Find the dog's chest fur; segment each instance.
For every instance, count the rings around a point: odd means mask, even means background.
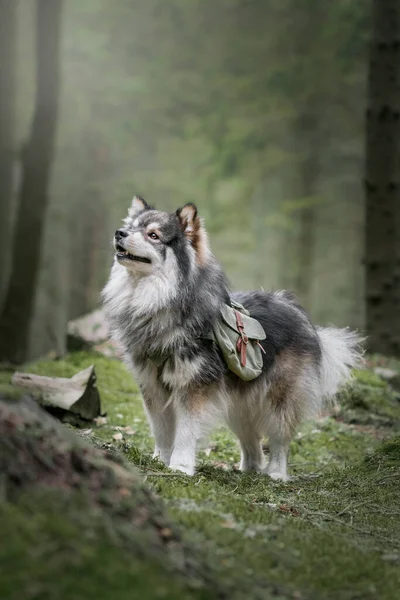
[[[113,271],[109,282],[104,290],[105,308],[113,338],[124,347],[126,361],[142,381],[153,378],[154,367],[161,359],[163,363],[157,369],[159,382],[169,389],[188,387],[193,384],[205,384],[218,380],[225,369],[218,352],[208,340],[204,340],[200,338],[201,320],[194,314],[186,311],[185,316],[173,302],[173,296],[162,281],[152,281],[149,277],[143,280],[134,280],[117,266]],[[163,288],[164,296],[159,289],[161,284]]]

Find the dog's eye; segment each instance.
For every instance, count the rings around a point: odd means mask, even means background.
[[[159,238],[159,236],[154,232],[152,232],[148,234],[148,238],[149,237],[154,240],[158,240]]]

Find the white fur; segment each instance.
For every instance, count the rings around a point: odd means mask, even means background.
[[[346,328],[342,329],[332,327],[326,328],[317,327],[317,331],[322,347],[322,361],[320,379],[320,394],[321,402],[331,400],[341,386],[348,382],[351,377],[351,369],[361,366],[362,352],[360,349],[363,340],[357,333]]]
[[[270,437],[269,442],[269,449],[270,457],[269,462],[264,472],[268,474],[272,479],[286,481],[288,480],[287,469],[287,458],[289,446],[288,442],[284,442]]]
[[[197,444],[201,434],[201,420],[196,416],[192,414],[185,407],[182,402],[175,404],[176,410],[177,425],[175,435],[174,444],[169,466],[172,469],[181,471],[189,475],[193,475],[195,470]]]
[[[127,267],[122,265],[115,259],[110,278],[103,291],[103,297],[108,303],[108,311],[115,313],[133,308],[135,317],[142,315],[147,315],[157,312],[168,305],[175,296],[177,291],[176,260],[172,250],[167,248],[167,255],[164,270],[155,268],[153,273],[143,276],[139,270],[141,265],[150,266],[143,263],[134,263]]]

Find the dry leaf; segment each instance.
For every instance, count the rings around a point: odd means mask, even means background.
[[[134,430],[133,430],[131,426],[126,426],[124,427],[123,427],[118,428],[126,434],[129,435],[133,435],[137,432]]]
[[[119,433],[117,433],[113,435],[113,439],[117,441],[121,441],[123,439],[123,435],[120,431]]]
[[[236,524],[235,523],[234,521],[230,519],[226,519],[226,520],[221,522],[220,525],[225,528],[234,529]]]
[[[161,536],[165,538],[169,538],[172,537],[173,533],[171,529],[167,527],[163,527],[160,532]]]

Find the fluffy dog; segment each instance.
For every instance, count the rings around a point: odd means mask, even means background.
[[[254,470],[268,474],[273,479],[287,480],[287,458],[290,441],[300,421],[318,413],[325,402],[334,396],[360,358],[360,337],[347,329],[315,328],[294,296],[287,292],[268,293],[259,291],[230,294],[224,273],[210,250],[205,229],[194,205],[189,203],[172,214],[150,208],[142,198],[135,196],[123,227],[115,232],[114,245],[116,253],[110,276],[102,295],[113,338],[124,348],[125,361],[140,384],[145,408],[155,440],[154,455],[171,468],[191,475],[195,472],[196,451],[199,441],[217,422],[224,421],[239,439],[241,450],[241,471]],[[224,303],[229,305],[231,297],[242,304],[263,326],[265,333],[262,374],[251,382],[244,382],[227,368],[217,344],[203,336],[212,329]],[[263,436],[269,437],[269,461],[267,466],[262,449]]]

